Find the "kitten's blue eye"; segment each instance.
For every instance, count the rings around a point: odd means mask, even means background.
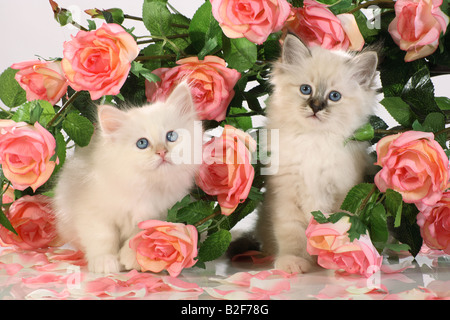
[[[304,85],[306,84],[302,85],[301,84],[300,89],[301,93],[305,95],[310,95],[312,93],[312,89],[310,85]]]
[[[178,134],[174,131],[169,131],[166,136],[166,139],[170,142],[175,142],[178,138]]]
[[[146,149],[149,145],[149,141],[145,138],[141,138],[136,142],[136,146],[140,149]]]
[[[339,92],[335,91],[331,91],[329,95],[329,98],[330,100],[335,102],[340,100],[342,96],[341,95]]]

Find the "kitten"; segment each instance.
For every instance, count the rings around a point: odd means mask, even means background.
[[[366,123],[376,104],[374,85],[377,63],[377,53],[369,51],[354,55],[339,51],[329,51],[319,47],[307,48],[296,36],[288,35],[285,39],[280,60],[275,64],[271,80],[274,90],[267,108],[268,129],[279,129],[279,147],[272,151],[272,157],[279,159],[279,169],[277,174],[267,177],[267,187],[266,198],[257,223],[257,236],[262,241],[264,253],[275,255],[275,268],[290,272],[307,272],[314,262],[306,250],[306,242],[305,231],[311,216],[310,212],[318,210],[328,213],[336,212],[340,206],[350,188],[362,181],[368,162],[367,148],[369,144],[354,141],[346,142],[356,129]]]
[[[197,168],[191,158],[192,152],[192,139],[197,118],[189,88],[185,83],[176,87],[165,103],[159,102],[149,105],[121,110],[111,106],[98,106],[98,127],[89,146],[76,150],[73,158],[66,163],[60,174],[55,193],[55,210],[57,214],[57,227],[59,234],[83,251],[88,262],[89,271],[100,273],[118,272],[123,267],[127,269],[138,268],[134,252],[129,248],[129,241],[138,231],[137,224],[142,221],[152,219],[165,220],[168,209],[188,193],[193,183]],[[181,161],[188,153],[188,158]]]

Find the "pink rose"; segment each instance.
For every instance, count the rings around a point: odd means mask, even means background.
[[[407,62],[428,56],[434,52],[438,46],[441,32],[445,33],[450,19],[442,12],[440,8],[443,0],[397,0],[395,3],[395,10],[396,16],[389,26],[389,32],[394,40],[401,50],[407,51],[405,58],[406,63]]]
[[[160,68],[153,71],[153,73],[160,77],[161,81],[157,83],[146,81],[146,88],[145,93],[148,101],[153,102],[159,100],[164,101],[178,84],[183,81],[187,81],[191,88],[191,92],[196,108],[198,114],[201,120],[212,120],[221,121],[225,119],[228,106],[234,96],[234,92],[233,88],[241,76],[239,72],[233,69],[227,68],[224,60],[215,56],[206,56],[204,60],[200,60],[196,57],[185,58],[177,61],[178,66],[171,68]]]
[[[203,150],[203,162],[200,168],[196,181],[197,185],[206,193],[210,195],[216,195],[219,204],[223,215],[229,215],[235,210],[239,203],[243,202],[247,197],[252,185],[254,176],[254,169],[251,163],[251,152],[256,151],[256,143],[251,136],[231,126],[226,125],[223,131],[222,136],[218,138],[214,138],[205,144]]]
[[[404,203],[414,203],[418,206],[432,206],[438,202],[449,185],[449,160],[442,148],[434,139],[433,133],[414,131],[408,131],[400,134],[386,136],[377,143],[377,151],[378,159],[376,164],[382,167],[375,177],[374,181],[380,191],[385,192],[388,188],[396,191],[402,194]]]
[[[42,62],[39,60],[35,60],[13,64],[10,68],[21,70],[16,73],[15,78],[19,84],[26,92],[27,101],[40,100],[45,100],[49,102],[53,105],[55,104],[63,97],[67,90],[68,84],[61,68],[61,62],[57,61],[47,62]]]
[[[364,44],[364,39],[359,30],[355,18],[352,14],[342,14],[335,16],[327,7],[327,5],[311,0],[305,0],[303,8],[292,8],[293,14],[293,18],[289,19],[287,26],[290,32],[295,34],[308,46],[321,46],[326,49],[361,50]]]
[[[104,24],[98,30],[88,32],[84,31],[79,31],[75,37],[72,36],[72,40],[64,43],[64,57],[62,61],[62,67],[71,87],[77,91],[86,90],[90,92],[92,100],[98,99],[105,95],[117,95],[127,78],[131,66],[131,62],[136,58],[139,53],[139,49],[134,38],[119,25],[115,24]]]
[[[212,12],[214,17],[219,23],[225,35],[230,38],[246,38],[250,41],[259,44],[263,43],[271,33],[276,32],[281,30],[290,13],[290,4],[285,0],[210,0],[212,7]]]
[[[197,262],[193,259],[197,256],[197,248],[198,234],[196,228],[191,225],[185,225],[181,223],[173,223],[155,220],[148,220],[138,224],[139,228],[143,230],[134,237],[130,242],[130,247],[136,251],[136,257],[142,271],[160,272],[166,269],[172,277],[176,277],[181,273],[182,269],[191,267]]]
[[[29,250],[61,245],[58,241],[56,229],[56,220],[51,208],[51,198],[41,195],[29,196],[27,195],[15,201],[6,213],[7,217],[18,234],[15,234],[3,227],[0,227],[0,239],[3,246],[8,246],[12,245],[22,249]]]
[[[30,186],[34,192],[49,179],[58,161],[49,160],[54,156],[56,144],[55,138],[37,122],[33,126],[23,122],[17,123],[11,120],[0,120],[0,162],[4,175],[12,184],[15,190],[24,190]]]
[[[327,223],[319,224],[313,217],[306,230],[307,244],[307,250],[309,254],[318,256],[318,264],[327,269],[337,270],[342,269],[349,273],[357,273],[368,277],[380,269],[382,262],[382,258],[372,244],[368,235],[362,235],[357,239],[350,241],[347,233],[351,226],[348,216],[343,216],[340,220],[335,223]]]
[[[417,217],[417,222],[420,227],[422,237],[425,243],[429,248],[434,249],[443,250],[445,253],[450,254],[450,192],[445,192],[439,202],[434,206],[428,206],[424,208],[424,210],[419,213]]]

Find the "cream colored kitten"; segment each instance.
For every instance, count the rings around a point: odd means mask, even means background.
[[[376,73],[377,57],[376,52],[366,52],[355,55],[337,51],[333,52],[318,47],[308,48],[296,37],[289,35],[285,38],[280,61],[274,65],[272,80],[274,90],[267,108],[268,129],[279,129],[279,147],[272,150],[272,157],[279,159],[279,170],[277,174],[267,177],[267,187],[266,198],[257,225],[257,235],[262,242],[265,253],[275,255],[275,268],[291,272],[306,272],[312,265],[312,260],[306,249],[305,230],[311,217],[310,212],[317,210],[330,213],[338,210],[348,190],[362,180],[368,162],[366,149],[369,145],[358,142],[345,142],[355,130],[366,123],[376,104],[374,85],[374,77]]]
[[[188,86],[184,84],[177,87],[165,103],[159,102],[139,108],[136,107],[123,111],[111,106],[99,106],[98,111],[98,128],[89,146],[76,151],[74,157],[66,163],[60,175],[56,190],[55,207],[57,214],[57,226],[59,234],[79,248],[85,253],[90,271],[101,273],[117,272],[123,267],[127,269],[138,268],[134,252],[129,247],[129,241],[138,231],[137,224],[142,221],[152,219],[165,220],[168,209],[189,192],[194,180],[197,167],[191,159],[195,124],[197,117]],[[183,149],[188,158],[181,162]]]

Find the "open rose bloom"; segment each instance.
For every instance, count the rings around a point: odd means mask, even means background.
[[[92,100],[96,100],[100,98],[104,95],[117,95],[126,80],[131,67],[131,62],[136,58],[139,53],[139,49],[134,38],[119,25],[111,23],[105,24],[93,31],[79,31],[75,37],[72,36],[72,40],[65,42],[63,54],[62,67],[71,87],[77,91],[86,90],[90,92]]]
[[[7,217],[18,234],[15,234],[3,227],[0,227],[0,241],[2,245],[7,246],[11,245],[22,249],[29,250],[41,248],[46,248],[49,246],[58,246],[62,244],[58,242],[55,217],[51,208],[51,199],[43,195],[27,196],[22,197],[13,203],[6,213]]]
[[[251,136],[231,126],[226,125],[220,138],[214,138],[204,145],[203,150],[203,162],[200,168],[196,181],[197,185],[207,194],[216,196],[221,209],[222,214],[229,215],[233,212],[239,204],[247,198],[253,182],[254,174],[254,169],[251,163],[251,153],[256,150],[256,142]]]
[[[375,177],[374,181],[380,191],[385,192],[388,188],[399,192],[402,196],[405,203],[413,203],[420,208],[423,206],[434,206],[441,198],[443,193],[449,186],[449,160],[442,148],[434,139],[433,133],[414,131],[408,131],[400,134],[386,136],[377,143],[377,151],[378,159],[376,164],[382,167]]]
[[[417,223],[420,227],[422,238],[427,246],[432,249],[443,250],[445,253],[450,254],[450,192],[445,192],[440,201],[435,205],[426,207],[417,215]]]
[[[285,0],[210,0],[212,7],[212,12],[214,17],[219,23],[225,35],[230,38],[246,38],[250,41],[259,44],[263,43],[271,33],[280,31],[284,24],[290,13],[290,4]]]
[[[157,273],[163,270],[167,270],[172,277],[178,276],[184,268],[192,267],[196,262],[198,235],[197,230],[194,226],[155,220],[148,220],[138,224],[139,228],[143,230],[134,237],[130,242],[130,247],[136,251],[136,258],[140,266],[142,271],[149,271]]]
[[[16,73],[15,78],[19,84],[26,92],[26,97],[28,101],[39,100],[45,100],[49,102],[53,105],[55,104],[63,97],[67,90],[68,84],[61,67],[61,62],[57,61],[47,62],[42,62],[39,60],[35,60],[13,64],[10,68],[20,70]]]
[[[34,191],[48,180],[52,174],[58,160],[54,161],[50,160],[55,155],[56,142],[54,137],[44,128],[37,122],[33,126],[23,122],[17,123],[11,120],[0,120],[0,162],[4,175],[12,184],[14,189],[21,190],[31,187]]]
[[[353,14],[342,14],[335,16],[327,7],[327,5],[311,0],[305,0],[302,8],[292,8],[293,17],[289,19],[287,24],[289,31],[295,34],[308,46],[313,46],[317,45],[326,49],[361,50],[364,44],[364,39],[360,32]]]
[[[206,56],[204,60],[200,60],[196,57],[191,57],[183,59],[177,61],[178,66],[171,68],[160,68],[152,71],[162,80],[158,83],[146,81],[146,87],[145,94],[149,102],[160,101],[164,101],[178,84],[184,80],[191,86],[191,92],[198,116],[202,120],[212,120],[221,121],[225,119],[228,106],[234,96],[234,87],[242,75],[236,70],[227,68],[224,60],[215,56]]]
[[[407,62],[428,56],[436,50],[439,44],[439,39],[441,32],[445,34],[449,19],[441,10],[442,0],[397,0],[395,4],[395,10],[396,16],[389,26],[389,32],[394,40],[401,50],[407,51],[405,57],[405,61]]]
[[[382,258],[372,244],[368,235],[361,235],[360,238],[350,241],[347,232],[351,226],[348,216],[345,216],[335,223],[327,223],[319,224],[313,217],[306,230],[307,244],[307,250],[309,254],[318,256],[318,264],[324,268],[336,270],[343,270],[352,274],[360,274],[368,277],[380,269],[382,262]]]

